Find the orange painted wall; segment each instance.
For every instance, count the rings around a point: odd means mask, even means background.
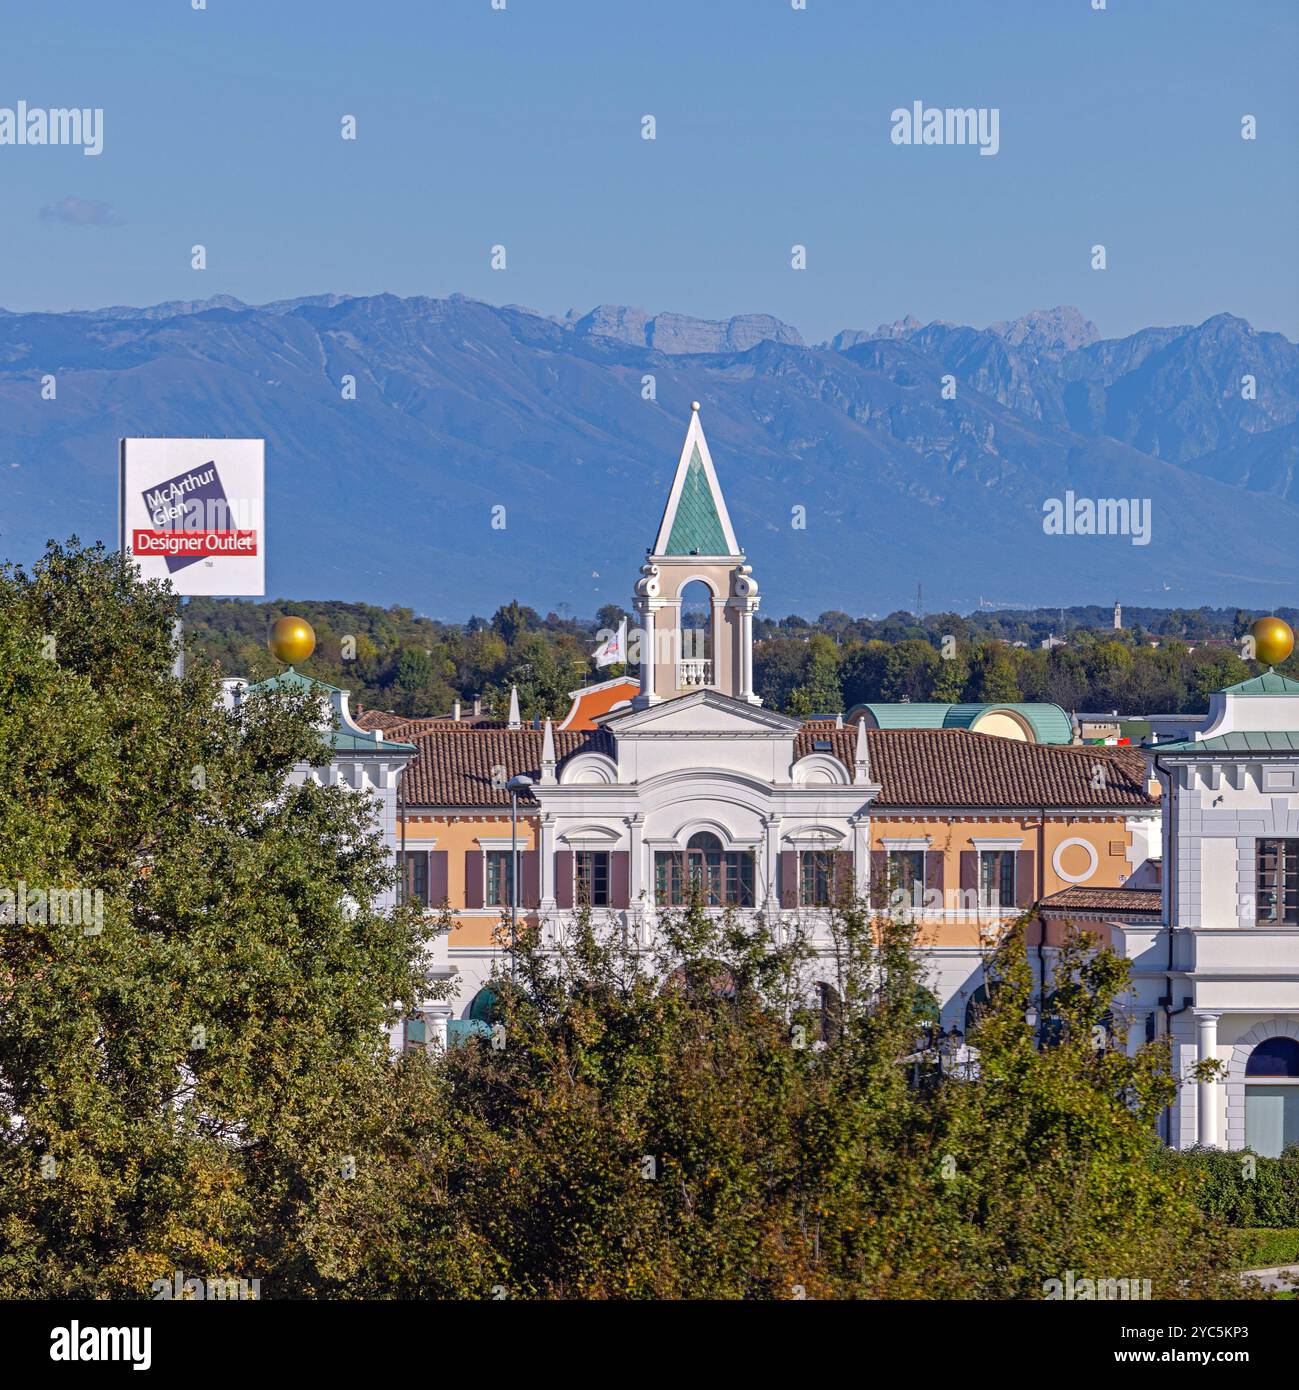
[[[960,854],[975,849],[974,840],[1021,839],[1021,850],[1035,854],[1035,898],[1048,896],[1072,885],[1053,866],[1058,849],[1061,868],[1068,874],[1083,874],[1092,858],[1080,844],[1059,849],[1066,841],[1081,840],[1092,847],[1096,861],[1094,870],[1078,887],[1119,887],[1134,868],[1128,856],[1132,840],[1123,818],[1069,820],[1048,818],[1044,825],[1037,816],[1002,820],[871,820],[871,849],[883,851],[885,840],[930,838],[932,852],[941,850],[944,854],[944,891],[960,887]],[[980,945],[978,921],[938,923],[924,928],[920,938],[927,944]]]
[[[510,819],[508,815],[500,816],[488,815],[451,820],[441,820],[419,815],[408,815],[405,819],[405,846],[407,850],[431,848],[447,852],[448,900],[453,909],[462,908],[466,898],[465,872],[467,852],[480,850],[479,837],[498,839],[510,836]],[[454,913],[456,924],[448,943],[450,947],[490,946],[500,920],[500,909],[492,908],[468,913],[459,910]],[[535,848],[535,820],[520,815],[518,823],[518,840],[520,851]]]
[[[1035,897],[1045,897],[1072,885],[1055,870],[1053,861],[1057,848],[1068,840],[1080,840],[1092,846],[1096,859],[1096,869],[1080,885],[1090,887],[1120,887],[1133,867],[1128,855],[1132,839],[1123,818],[1072,820],[1030,817],[1001,820],[872,820],[870,849],[882,850],[887,839],[930,839],[931,851],[944,852],[944,889],[960,888],[960,852],[975,849],[974,841],[1001,838],[1022,840],[1021,848],[1035,854]],[[502,838],[510,834],[509,816],[487,815],[450,820],[411,814],[406,817],[405,843],[407,849],[430,848],[447,851],[448,897],[453,909],[462,908],[465,901],[465,852],[480,849],[479,837]],[[498,909],[486,909],[473,913],[457,912],[450,947],[489,947],[501,916]],[[941,922],[923,927],[920,939],[929,944],[980,945],[979,922]],[[1091,858],[1079,845],[1061,851],[1061,867],[1068,873],[1083,873]],[[535,848],[535,820],[519,817],[519,849]]]

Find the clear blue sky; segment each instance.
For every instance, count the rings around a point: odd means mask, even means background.
[[[781,0],[511,0],[501,13],[486,0],[213,0],[199,13],[185,0],[52,0],[3,6],[0,105],[104,107],[105,152],[0,147],[0,305],[15,310],[74,308],[231,294],[252,302],[321,292],[467,295],[557,313],[606,301],[715,317],[764,310],[795,324],[809,340],[911,314],[977,324],[1060,303],[1076,304],[1110,337],[1153,323],[1196,322],[1223,310],[1299,338],[1299,82],[1299,4],[1290,0],[1110,0],[1102,13],[1080,0],[809,0],[804,12]],[[889,113],[918,99],[930,105],[999,107],[1001,153],[891,145]],[[1109,247],[1109,270],[1087,268],[1093,242]],[[489,247],[507,246],[509,270],[489,270]],[[189,269],[189,247],[207,245],[208,271]],[[789,269],[792,244],[807,245],[809,269]],[[1258,141],[1240,140],[1242,114],[1258,117]],[[339,138],[341,116],[359,119],[356,143]],[[657,117],[657,141],[639,138],[645,113]],[[80,223],[47,210],[79,207]]]

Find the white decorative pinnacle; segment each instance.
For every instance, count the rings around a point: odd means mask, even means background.
[[[692,412],[697,413],[700,409],[700,402],[696,401],[692,401],[691,406]]]
[[[513,730],[522,728],[517,690],[517,686],[512,686],[509,706],[508,721],[508,728]]]
[[[854,784],[867,784],[870,779],[869,754],[865,718],[858,719],[854,764]]]
[[[544,723],[543,742],[540,767],[540,780],[542,784],[553,785],[556,781],[556,756],[552,720],[547,716]]]

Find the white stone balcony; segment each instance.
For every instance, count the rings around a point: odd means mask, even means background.
[[[679,661],[677,665],[677,689],[690,689],[711,686],[713,682],[711,659],[689,659]]]

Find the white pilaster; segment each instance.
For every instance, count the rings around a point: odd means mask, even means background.
[[[869,892],[870,861],[869,856],[870,834],[870,820],[868,816],[856,816],[850,818],[854,859],[854,896],[861,900],[865,900]]]
[[[641,613],[642,629],[639,670],[641,686],[639,698],[646,703],[654,703],[660,698],[656,691],[656,665],[658,657],[656,634],[656,605],[651,601],[646,601]]]
[[[557,907],[555,896],[554,860],[555,818],[551,812],[542,812],[539,816],[539,826],[538,843],[540,874],[540,910],[543,914],[554,912]]]
[[[1197,1139],[1200,1147],[1218,1147],[1218,1083],[1214,1080],[1199,1080],[1197,1087]],[[1220,1015],[1212,1011],[1195,1010],[1197,1030],[1197,1062],[1203,1063],[1217,1060],[1217,1027]]]
[[[780,899],[778,879],[781,817],[777,815],[764,816],[762,822],[765,834],[764,847],[764,872],[763,893],[759,906],[766,912],[776,912],[780,907]]]
[[[752,609],[747,604],[740,612],[740,669],[738,698],[747,701],[752,701],[753,693],[752,651]]]
[[[644,900],[641,895],[646,891],[646,867],[643,843],[644,821],[643,814],[638,813],[626,818],[629,835],[629,899],[633,913],[643,910]]]

